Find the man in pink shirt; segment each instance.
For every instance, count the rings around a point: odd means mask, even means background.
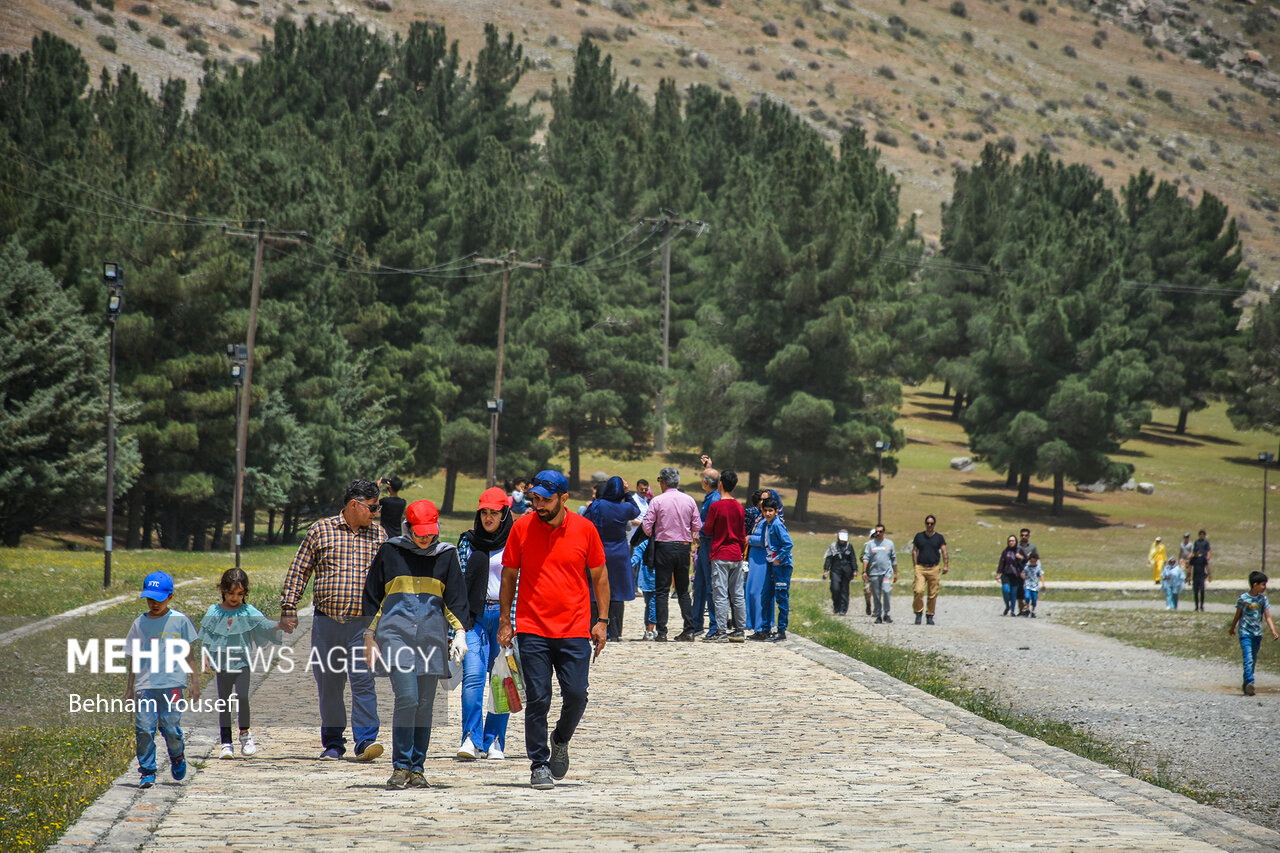
[[[678,490],[680,477],[678,469],[664,466],[657,476],[662,493],[652,499],[642,525],[644,532],[652,538],[652,563],[655,575],[655,592],[657,641],[666,641],[670,591],[674,579],[684,628],[675,641],[693,641],[694,629],[689,591],[689,575],[692,543],[696,541],[702,525],[696,500]]]
[[[745,546],[744,511],[742,504],[730,496],[739,479],[733,470],[720,473],[718,485],[720,499],[711,505],[708,511],[705,531],[710,540],[710,560],[712,595],[719,632],[706,638],[705,642],[744,642],[745,606],[741,565]],[[729,621],[731,604],[733,620],[732,630]]]

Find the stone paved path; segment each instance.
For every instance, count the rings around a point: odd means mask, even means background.
[[[476,850],[735,850],[756,849],[927,850],[1256,851],[1280,849],[1279,834],[1141,782],[985,721],[850,659],[798,638],[783,644],[718,645],[626,642],[610,645],[592,670],[591,704],[572,746],[569,776],[549,793],[529,790],[521,721],[512,717],[507,760],[460,763],[451,758],[459,737],[457,693],[449,694],[449,723],[434,733],[426,769],[432,790],[386,791],[390,762],[319,762],[315,728],[255,725],[263,751],[253,759],[209,760],[182,784],[172,783],[162,765],[160,786],[142,793],[131,770],[64,836],[58,850],[378,850],[467,847]],[[266,677],[252,698],[255,715],[314,716],[315,694],[310,677],[299,673]],[[208,727],[192,733],[189,755],[207,754],[214,746]],[[628,611],[628,633],[635,634],[637,609]],[[291,638],[307,649],[305,633]]]

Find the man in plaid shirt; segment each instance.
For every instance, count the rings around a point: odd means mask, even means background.
[[[281,597],[282,627],[291,632],[298,624],[297,603],[311,579],[315,612],[310,663],[318,687],[323,751],[320,759],[339,760],[346,751],[345,729],[347,720],[344,691],[349,678],[352,696],[351,726],[358,760],[370,761],[381,755],[384,747],[378,742],[379,726],[374,678],[363,658],[363,590],[368,570],[380,545],[388,538],[380,525],[373,523],[379,509],[380,490],[374,482],[357,478],[348,486],[340,514],[316,521],[309,529],[285,577]]]

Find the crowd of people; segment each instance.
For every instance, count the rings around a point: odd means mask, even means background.
[[[387,677],[394,697],[389,788],[431,787],[423,772],[438,681],[460,680],[462,715],[458,760],[504,759],[509,713],[483,697],[497,660],[516,658],[524,687],[525,739],[532,789],[549,790],[569,772],[569,744],[587,709],[589,667],[609,642],[621,639],[625,602],[644,596],[643,640],[667,642],[670,598],[678,600],[681,630],[671,640],[715,643],[786,640],[793,558],[780,495],[772,489],[754,490],[745,506],[735,498],[737,472],[716,470],[704,455],[699,480],[701,503],[680,489],[680,470],[666,466],[657,473],[658,495],[641,479],[634,490],[619,476],[601,478],[591,503],[571,513],[565,475],[549,470],[481,493],[471,527],[453,544],[442,541],[438,508],[430,500],[403,501],[398,480],[351,482],[339,512],[311,525],[281,585],[280,620],[273,622],[247,602],[250,579],[240,568],[226,571],[198,632],[189,618],[170,608],[174,581],[162,571],[148,575],[141,596],[149,605],[126,636],[126,652],[136,656],[125,694],[133,702],[141,788],[155,784],[157,730],[165,740],[175,781],[187,774],[180,702],[189,677],[166,640],[202,641],[201,663],[214,669],[220,700],[236,699],[238,739],[229,707],[220,710],[220,759],[257,753],[249,709],[251,660],[257,647],[278,642],[298,627],[297,604],[310,583],[314,610],[310,655],[320,711],[321,761],[345,756],[349,721],[356,760],[373,761],[383,754],[376,698],[376,676]],[[879,523],[858,552],[842,529],[824,555],[823,577],[829,579],[833,614],[847,616],[851,583],[862,569],[866,616],[891,624],[891,589],[898,576],[898,551]],[[1034,618],[1045,572],[1028,527],[1008,538],[996,567],[1007,615]],[[931,514],[911,546],[915,624],[934,625],[941,575],[949,572],[949,549]],[[1279,640],[1265,595],[1267,577],[1254,571],[1228,631],[1241,637],[1245,694],[1254,695],[1253,671],[1264,622]],[[1157,536],[1150,556],[1174,608],[1185,563],[1191,570],[1199,610],[1212,552],[1203,530],[1193,543],[1188,533],[1177,558],[1167,556]],[[549,726],[553,674],[559,682],[562,708],[554,727]],[[199,670],[188,655],[191,699],[200,697]],[[149,654],[138,650],[154,640],[161,646]],[[393,513],[399,531],[385,529]]]
[[[1192,541],[1190,532],[1184,532],[1177,555],[1168,553],[1160,536],[1155,537],[1148,554],[1148,562],[1152,567],[1155,584],[1160,586],[1166,597],[1166,610],[1177,610],[1180,595],[1185,587],[1189,573],[1191,578],[1194,600],[1194,610],[1203,611],[1207,583],[1212,579],[1211,563],[1212,549],[1205,530],[1200,529],[1196,540]]]

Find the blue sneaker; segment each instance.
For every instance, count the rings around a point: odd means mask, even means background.
[[[171,759],[171,771],[173,779],[177,781],[183,780],[187,773],[187,764],[185,760],[185,756],[181,756],[176,759]]]
[[[140,780],[139,787],[143,789],[153,787],[155,783],[155,773],[142,773]]]
[[[320,760],[338,760],[342,758],[343,754],[337,747],[328,747],[320,754]]]

